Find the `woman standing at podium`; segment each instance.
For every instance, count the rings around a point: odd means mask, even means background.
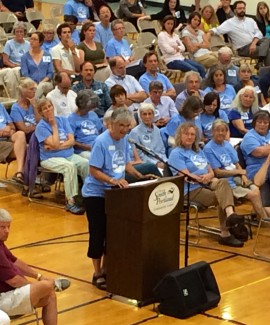
[[[172,169],[172,173],[181,175],[182,172],[189,176],[190,186],[189,190],[190,200],[205,207],[213,206],[214,205],[218,207],[218,214],[221,231],[221,235],[219,239],[220,244],[233,247],[242,247],[244,243],[237,239],[229,232],[228,228],[240,224],[244,223],[244,219],[240,216],[234,213],[234,198],[229,184],[227,180],[214,178],[214,174],[203,152],[199,147],[199,139],[197,127],[193,123],[187,122],[181,125],[177,130],[175,137],[175,142],[176,146],[171,152],[168,163],[177,169]],[[188,192],[187,182],[185,182],[184,193],[186,200]]]
[[[109,129],[97,137],[93,147],[89,163],[89,174],[84,183],[82,190],[82,194],[85,199],[86,211],[88,222],[90,238],[89,239],[88,257],[92,259],[94,270],[92,281],[93,285],[102,290],[106,290],[106,269],[105,265],[106,245],[106,225],[105,202],[105,190],[115,186],[122,188],[128,187],[128,183],[125,179],[125,171],[129,174],[137,179],[144,179],[156,176],[150,175],[143,175],[132,166],[129,155],[129,144],[126,136],[130,129],[130,124],[133,120],[132,114],[125,108],[119,108],[114,110],[111,116],[111,121]]]

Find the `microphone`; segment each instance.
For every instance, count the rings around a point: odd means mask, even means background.
[[[136,147],[137,148],[144,152],[146,154],[152,157],[153,157],[158,160],[161,161],[161,157],[155,153],[155,152],[148,148],[137,142],[133,139],[132,138],[128,138],[128,142],[131,144],[135,145]]]

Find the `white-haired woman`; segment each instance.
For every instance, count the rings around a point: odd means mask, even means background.
[[[19,97],[17,102],[12,105],[10,116],[15,125],[17,130],[21,130],[25,133],[27,142],[29,142],[30,138],[32,134],[35,130],[37,124],[41,118],[36,108],[36,103],[35,96],[37,84],[33,80],[29,78],[25,78],[20,82],[18,87],[19,93]]]
[[[230,123],[230,133],[231,137],[242,138],[252,127],[252,122],[254,113],[255,113],[259,110],[257,94],[253,86],[247,86],[241,89],[240,89],[236,96],[231,105],[231,110],[228,116]]]

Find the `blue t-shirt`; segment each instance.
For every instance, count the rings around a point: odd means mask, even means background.
[[[14,103],[11,108],[11,112],[10,115],[13,122],[24,122],[26,127],[27,126],[36,125],[34,110],[31,104],[28,108],[29,109],[25,109],[21,107],[18,103]]]
[[[246,169],[248,178],[252,180],[257,172],[266,160],[266,156],[264,157],[253,157],[252,152],[258,147],[270,144],[270,131],[266,134],[268,135],[263,136],[259,134],[253,129],[250,129],[245,135],[240,145],[240,147],[243,153],[244,158],[246,162]]]
[[[201,123],[200,116],[196,116],[194,120],[189,120],[185,119],[182,115],[178,114],[172,116],[165,128],[166,128],[166,134],[173,137],[173,135],[174,137],[178,127],[182,124],[186,122],[190,122],[195,124],[199,130],[200,134],[202,131],[202,127]]]
[[[82,22],[87,19],[89,18],[89,9],[84,3],[80,2],[76,2],[73,0],[69,0],[64,4],[63,11],[63,15],[72,15],[77,17],[78,18],[78,22]]]
[[[229,120],[227,115],[223,110],[219,110],[219,117],[216,118],[214,115],[209,115],[205,113],[201,113],[200,115],[200,119],[203,133],[204,137],[208,140],[210,140],[212,137],[212,126],[213,122],[217,119],[221,119],[227,123],[229,124]]]
[[[117,56],[121,56],[125,59],[123,60],[128,60],[131,55],[132,57],[132,52],[128,43],[127,40],[123,39],[120,41],[115,39],[115,38],[111,38],[113,39],[110,39],[105,48],[106,57],[108,58],[110,57]]]
[[[125,178],[125,168],[126,164],[130,161],[129,150],[129,144],[127,140],[127,136],[119,140],[114,140],[111,136],[108,130],[97,137],[92,150],[90,158],[89,165],[97,168],[107,175],[112,178],[118,179]],[[104,197],[106,189],[110,189],[111,185],[102,182],[96,179],[90,174],[89,174],[85,180],[82,190],[83,197],[87,197],[91,196],[98,197]]]
[[[186,149],[179,147],[175,147],[171,152],[168,161],[169,165],[174,167],[181,171],[187,168],[189,172],[198,175],[203,175],[208,173],[208,162],[206,157],[204,153],[200,150],[196,152],[190,149]],[[196,183],[194,184],[190,183],[190,191],[194,190],[201,187],[201,185]],[[184,190],[184,195],[188,194],[187,193],[188,187],[185,181]],[[173,175],[177,175],[178,173],[175,169],[170,167],[171,171],[172,171]]]
[[[233,147],[228,141],[224,141],[223,144],[218,144],[212,140],[205,145],[205,146],[203,150],[212,168],[215,169],[220,168],[218,169],[232,170],[236,169],[236,168],[235,164],[238,163],[239,159],[238,158],[237,153]],[[229,183],[231,188],[235,188],[236,186],[235,181],[234,183],[233,177],[227,177],[227,179]]]
[[[29,42],[25,40],[23,43],[19,43],[17,42],[13,39],[6,41],[6,43],[3,52],[4,53],[8,55],[10,61],[15,64],[21,65],[21,57],[30,50],[30,44]]]
[[[73,147],[71,147],[61,150],[45,150],[44,147],[44,140],[45,140],[53,134],[51,125],[46,121],[42,118],[36,127],[35,134],[38,140],[40,149],[40,159],[41,161],[46,160],[50,158],[55,158],[59,157],[66,158],[70,157],[73,155],[74,151]],[[60,143],[66,141],[68,137],[68,134],[73,134],[73,132],[66,117],[58,116],[55,117],[58,129]]]
[[[232,121],[241,119],[243,121],[245,128],[249,130],[253,128],[252,127],[253,114],[251,111],[251,110],[247,112],[239,112],[238,110],[234,109],[232,109],[229,114],[228,117],[230,121],[229,128],[230,126],[230,136],[233,137],[239,138],[243,138],[244,134],[239,131],[232,123]]]
[[[94,39],[94,41],[98,42],[102,44],[103,48],[106,52],[106,47],[108,42],[113,38],[113,34],[111,30],[111,25],[110,23],[109,27],[104,27],[101,22],[99,22],[95,24],[96,29],[96,33]]]
[[[98,135],[102,132],[103,128],[103,126],[99,118],[95,112],[88,112],[88,113],[82,116],[79,115],[75,113],[73,113],[68,116],[68,120],[73,131],[75,139],[77,142],[93,146],[93,144]],[[75,153],[79,153],[83,151],[82,149],[78,148],[75,147]]]
[[[227,114],[229,113],[231,104],[234,99],[236,95],[236,93],[234,88],[232,85],[226,84],[225,87],[224,91],[220,92],[215,91],[216,90],[211,87],[208,87],[204,89],[205,93],[211,92],[213,91],[217,92],[219,94],[220,100],[220,109],[224,109]]]
[[[8,124],[12,123],[12,121],[4,106],[0,102],[0,130],[4,129]],[[4,138],[0,137],[0,139],[7,139],[5,138]]]
[[[165,92],[169,90],[174,88],[170,81],[164,74],[159,73],[158,72],[156,76],[153,76],[147,72],[146,72],[139,78],[139,82],[143,89],[146,93],[149,93],[149,85],[151,81],[160,81],[163,85],[163,92]]]

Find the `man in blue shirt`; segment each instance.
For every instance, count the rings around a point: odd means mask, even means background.
[[[69,0],[64,4],[63,11],[64,16],[69,15],[73,15],[77,17],[79,23],[82,23],[89,18],[89,9],[83,2],[83,0]]]
[[[111,100],[108,87],[105,83],[97,81],[94,80],[95,69],[94,65],[90,62],[85,61],[81,66],[81,74],[82,80],[72,86],[72,90],[77,93],[81,90],[85,89],[89,89],[93,90],[96,95],[97,95],[99,100],[98,109],[96,112],[101,118],[110,106],[111,104]]]
[[[144,55],[143,60],[144,65],[146,69],[146,71],[139,79],[139,81],[142,87],[145,91],[147,93],[149,93],[149,85],[151,81],[155,81],[156,80],[160,81],[163,85],[164,91],[163,95],[171,97],[174,100],[176,96],[176,92],[173,86],[168,78],[163,74],[158,72],[158,60],[157,55],[153,52],[149,52]]]
[[[96,25],[96,34],[94,40],[102,44],[103,47],[106,52],[106,47],[109,40],[113,38],[113,34],[111,29],[111,25],[110,21],[111,17],[111,13],[108,7],[104,5],[99,8],[99,9],[98,13],[100,21]]]

